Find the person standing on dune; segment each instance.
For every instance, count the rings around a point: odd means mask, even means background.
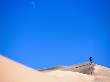
[[[89,59],[90,64],[91,62],[89,70],[91,71],[91,76],[93,73],[94,67],[92,63],[93,61],[93,57],[90,56]]]
[[[90,62],[92,63],[93,58],[90,56],[89,59]]]

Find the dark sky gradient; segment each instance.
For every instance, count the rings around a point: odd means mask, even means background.
[[[57,65],[69,65],[87,61],[89,56],[93,56],[94,57],[94,61],[95,63],[110,67],[110,0],[2,0],[0,3],[1,12],[0,15],[1,19],[0,34],[0,51],[3,55],[33,68],[42,68],[49,67]]]

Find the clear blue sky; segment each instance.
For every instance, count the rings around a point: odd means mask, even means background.
[[[0,2],[0,10],[1,8],[0,19],[1,23],[0,30],[0,51],[3,55],[23,64],[24,64],[33,68],[44,68],[53,66],[58,65],[69,65],[87,61],[89,56],[93,56],[94,57],[94,61],[95,63],[110,67],[110,1],[108,0],[3,0],[1,1]]]

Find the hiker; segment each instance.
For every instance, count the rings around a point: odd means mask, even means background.
[[[92,57],[90,55],[89,60],[92,64]]]

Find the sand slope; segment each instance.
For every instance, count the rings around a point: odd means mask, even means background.
[[[110,82],[110,69],[102,66],[96,65],[95,67],[95,71],[94,75],[90,76],[92,75],[88,75],[80,73],[67,71],[60,71],[58,70],[44,73],[42,72],[37,71],[31,68],[25,66],[9,59],[1,55],[0,56],[0,82]]]

